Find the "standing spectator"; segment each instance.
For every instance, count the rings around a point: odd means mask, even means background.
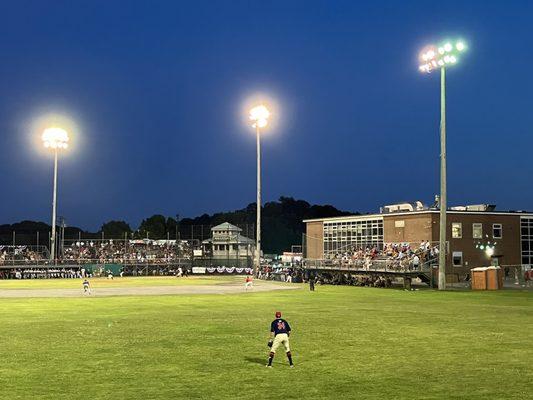
[[[418,271],[419,269],[420,260],[417,254],[413,257],[412,264],[413,270]]]
[[[525,287],[530,287],[533,280],[533,270],[531,267],[530,269],[525,271],[524,276],[525,283]]]

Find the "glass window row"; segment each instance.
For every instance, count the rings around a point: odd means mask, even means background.
[[[451,227],[451,237],[456,239],[463,238],[463,228],[462,223],[458,222],[452,222]],[[483,223],[472,223],[472,237],[475,239],[483,239]],[[492,224],[492,238],[497,239],[503,239],[503,225],[499,223],[495,223],[497,224]]]
[[[533,264],[533,218],[521,219],[521,246],[522,264],[532,266]]]

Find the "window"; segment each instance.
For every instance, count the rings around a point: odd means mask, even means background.
[[[501,239],[503,235],[503,233],[502,224],[493,224],[493,238],[497,239]]]
[[[348,222],[324,222],[324,236],[323,240],[324,248],[324,258],[331,258],[339,254],[354,249],[363,249],[367,247],[374,247],[383,248],[383,219],[370,219],[368,220],[362,219]]]
[[[463,253],[461,252],[453,252],[452,257],[452,262],[454,267],[459,267],[463,265]]]
[[[482,225],[481,223],[474,223],[473,226],[473,238],[476,239],[482,239],[483,236]]]
[[[462,238],[462,223],[452,223],[452,238]]]

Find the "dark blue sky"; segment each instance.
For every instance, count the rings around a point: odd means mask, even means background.
[[[59,215],[65,215],[69,224],[94,229],[107,219],[125,219],[135,226],[142,217],[155,213],[186,216],[240,208],[255,200],[255,142],[253,132],[242,123],[242,102],[254,92],[265,92],[279,101],[279,127],[263,136],[264,199],[268,201],[286,195],[357,211],[375,211],[384,203],[421,199],[429,203],[438,189],[439,76],[418,73],[418,49],[443,38],[465,38],[470,51],[448,75],[449,199],[451,204],[490,202],[507,209],[533,209],[533,78],[530,70],[533,63],[533,3],[529,1],[409,2],[304,1],[244,2],[55,1],[4,1],[0,26],[0,173],[1,179],[0,222],[7,223],[23,219],[50,220],[52,160],[31,144],[33,120],[51,111],[72,117],[80,128],[71,152],[60,160]]]

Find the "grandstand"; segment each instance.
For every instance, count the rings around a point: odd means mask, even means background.
[[[82,270],[88,273],[102,275],[108,273],[130,275],[174,275],[178,269],[187,272],[195,268],[204,272],[216,271],[235,272],[246,270],[251,267],[254,250],[253,239],[238,235],[238,241],[234,243],[231,235],[226,238],[221,238],[221,227],[229,226],[237,232],[253,232],[253,228],[247,226],[243,228],[226,223],[213,228],[207,226],[191,227],[191,236],[185,239],[119,239],[89,238],[80,234],[77,239],[66,239],[59,234],[57,257],[51,262],[49,247],[42,245],[0,245],[0,278],[76,277]],[[225,245],[226,251],[213,251],[215,242],[218,249]],[[237,258],[233,257],[233,249],[237,246]],[[211,237],[205,237],[208,233]]]
[[[380,250],[377,246],[362,248],[356,245],[349,245],[334,252],[330,252],[321,260],[305,259],[305,269],[317,273],[321,271],[346,273],[358,275],[364,275],[381,278],[387,276],[391,278],[402,278],[405,284],[409,284],[413,278],[418,278],[423,282],[432,286],[435,281],[435,267],[438,262],[439,244],[426,241],[418,243],[385,243]]]

